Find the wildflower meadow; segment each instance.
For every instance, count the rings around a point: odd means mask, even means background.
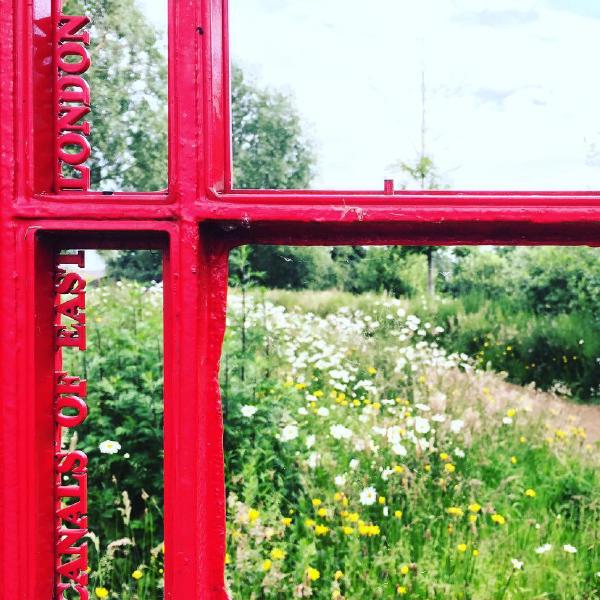
[[[231,597],[239,600],[270,598],[368,599],[373,598],[466,599],[600,599],[600,481],[597,474],[599,448],[588,428],[599,415],[562,397],[559,390],[546,392],[508,382],[505,375],[485,368],[476,356],[453,352],[442,344],[446,326],[420,318],[406,301],[376,294],[339,299],[334,292],[289,293],[231,290],[229,299],[228,326],[221,367],[227,495],[227,551],[224,568]],[[91,589],[97,598],[153,599],[162,597],[163,575],[162,510],[161,287],[119,282],[94,288],[89,296],[90,344],[85,367],[96,387],[89,392],[92,415],[80,439],[90,456]]]

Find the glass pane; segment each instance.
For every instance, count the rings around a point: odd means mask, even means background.
[[[292,96],[304,138],[311,139],[315,154],[314,175],[300,182],[292,177],[287,187],[300,187],[301,182],[318,189],[382,189],[384,178],[395,178],[397,188],[445,187],[460,189],[600,189],[599,124],[597,114],[600,92],[594,73],[594,61],[600,50],[600,11],[592,2],[557,0],[496,0],[483,4],[467,0],[406,2],[375,0],[366,4],[357,0],[231,0],[231,40],[233,60],[253,86]],[[272,132],[264,131],[258,142],[248,131],[247,144],[258,143],[264,154],[272,157],[281,154],[281,143],[272,141]],[[239,148],[234,158],[238,187],[248,187],[244,151]],[[421,177],[417,167],[422,156],[431,160],[435,177]],[[237,111],[239,123],[248,110],[248,103]],[[266,174],[261,187],[271,184]]]
[[[85,14],[92,18],[90,52],[92,63],[87,75],[91,90],[92,111],[90,115],[92,156],[90,160],[92,189],[104,191],[154,191],[167,188],[167,0],[129,0],[111,4],[100,0],[65,0],[63,12],[67,14]]]
[[[304,248],[255,246],[238,249],[232,256],[227,336],[221,366],[225,429],[228,536],[226,574],[233,598],[455,598],[586,597],[597,588],[600,481],[597,471],[600,434],[600,323],[598,316],[600,262],[597,248],[501,248],[371,247]]]
[[[161,253],[156,251],[114,252],[86,251],[86,281],[87,348],[85,352],[69,353],[69,370],[87,378],[89,417],[77,431],[80,441],[64,440],[87,452],[88,460],[90,597],[150,600],[163,599],[164,585],[163,505],[163,316],[162,308]]]

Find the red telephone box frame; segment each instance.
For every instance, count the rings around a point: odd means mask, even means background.
[[[0,282],[0,362],[2,366],[0,414],[0,578],[3,598],[30,600],[53,597],[54,566],[52,368],[52,258],[57,248],[158,248],[164,252],[165,334],[165,597],[173,600],[224,599],[225,512],[221,409],[218,381],[218,366],[225,321],[228,251],[242,243],[335,244],[597,244],[600,240],[600,192],[424,192],[235,190],[231,189],[227,15],[227,0],[169,0],[169,186],[166,192],[101,194],[96,192],[52,194],[53,160],[46,150],[53,146],[52,82],[52,17],[58,0],[0,0]]]

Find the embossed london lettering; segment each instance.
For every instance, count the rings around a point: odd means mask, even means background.
[[[90,167],[84,164],[90,155],[91,149],[88,138],[90,131],[90,123],[86,119],[90,111],[90,88],[83,77],[92,63],[87,48],[90,42],[90,33],[84,29],[90,22],[88,17],[65,15],[60,11],[56,22],[54,60],[56,72],[55,93],[56,134],[56,187],[58,192],[71,191],[88,191],[90,186]]]

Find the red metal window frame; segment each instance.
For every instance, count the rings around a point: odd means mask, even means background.
[[[57,250],[72,248],[159,248],[164,252],[165,326],[165,467],[166,599],[226,599],[223,570],[225,547],[225,497],[222,448],[222,420],[218,381],[219,354],[225,325],[228,251],[242,243],[335,244],[596,244],[600,243],[600,192],[424,192],[235,190],[231,189],[227,15],[227,0],[169,0],[169,186],[166,192],[101,194],[97,192],[52,194],[53,161],[46,150],[53,145],[52,83],[53,0],[0,0],[0,282],[0,362],[2,366],[0,414],[0,512],[4,518],[0,534],[0,576],[3,598],[30,600],[53,597],[53,486],[52,349],[48,332],[52,322],[52,257]]]

